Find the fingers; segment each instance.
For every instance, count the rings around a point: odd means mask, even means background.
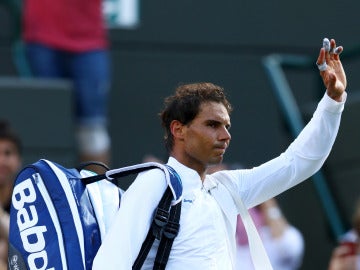
[[[319,70],[321,71],[325,71],[327,69],[327,65],[325,59],[326,48],[324,47],[320,49],[320,52],[316,63],[317,65]]]
[[[323,43],[327,44],[327,47],[325,49],[325,59],[327,63],[329,63],[331,56],[334,50],[336,43],[335,45],[335,40],[333,39],[332,38],[329,42],[329,39],[325,38],[324,39]]]
[[[326,52],[325,54],[325,58],[326,62],[328,62],[332,59],[339,56],[338,55],[340,50],[337,46],[336,48],[336,41],[333,39],[330,40],[326,38],[324,38],[323,45],[325,42],[326,46],[327,47],[324,47]]]
[[[343,47],[341,46],[339,46],[335,48],[334,51],[334,58],[335,60],[339,60],[340,59],[339,55],[343,52]]]
[[[331,48],[330,42],[328,38],[324,38],[323,41],[323,47],[327,53],[328,52],[332,49]]]
[[[337,48],[336,43],[337,42],[333,39],[331,39],[330,42],[330,47],[329,56],[333,56],[334,58],[337,57],[338,59],[339,53],[340,55],[343,50],[343,47],[342,46],[338,46]]]
[[[325,88],[326,86],[328,96],[334,100],[338,101],[342,101],[342,95],[345,91],[347,83],[345,73],[343,69],[342,64],[339,58],[339,54],[343,51],[343,46],[337,46],[335,40],[333,39],[330,40],[324,37],[323,41],[323,45],[320,50],[318,58],[316,63],[323,81]]]
[[[339,54],[343,52],[343,48],[342,46],[336,47],[336,41],[333,39],[329,40],[328,38],[324,38],[323,41],[323,45],[320,51],[319,56],[316,63],[320,72],[324,71],[328,68],[328,64],[333,60],[339,60]]]

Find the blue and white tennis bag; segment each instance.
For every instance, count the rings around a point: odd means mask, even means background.
[[[157,167],[163,169],[168,179],[170,174],[163,165],[152,162],[139,164],[114,170],[108,170],[105,174],[97,175],[83,168],[73,168],[69,169],[48,160],[42,159],[21,170],[17,177],[14,185],[10,215],[9,253],[8,260],[8,270],[90,270],[95,256],[116,212],[120,206],[120,201],[123,191],[110,181],[119,177]],[[175,199],[181,196],[182,187],[170,184]]]

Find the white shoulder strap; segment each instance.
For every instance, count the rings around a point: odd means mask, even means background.
[[[271,264],[259,235],[251,217],[248,211],[240,197],[235,193],[230,180],[224,177],[225,178],[218,179],[226,188],[231,195],[237,207],[244,225],[248,238],[251,255],[254,266],[256,270],[273,270]]]

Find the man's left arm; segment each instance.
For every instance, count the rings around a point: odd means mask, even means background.
[[[317,62],[324,84],[326,88],[326,92],[318,105],[313,117],[284,153],[272,160],[250,170],[242,171],[236,178],[241,181],[237,181],[240,195],[244,202],[248,207],[252,207],[273,197],[292,187],[311,176],[319,170],[324,163],[330,152],[335,141],[338,131],[346,97],[346,76],[339,58],[339,54],[343,51],[342,47],[336,47],[335,40],[332,39],[327,45],[320,49],[320,51]]]

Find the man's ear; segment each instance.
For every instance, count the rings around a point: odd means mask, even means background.
[[[185,129],[185,125],[183,125],[180,121],[176,120],[173,120],[170,125],[170,129],[172,134],[174,138],[174,139],[178,139],[182,140],[184,136]]]

